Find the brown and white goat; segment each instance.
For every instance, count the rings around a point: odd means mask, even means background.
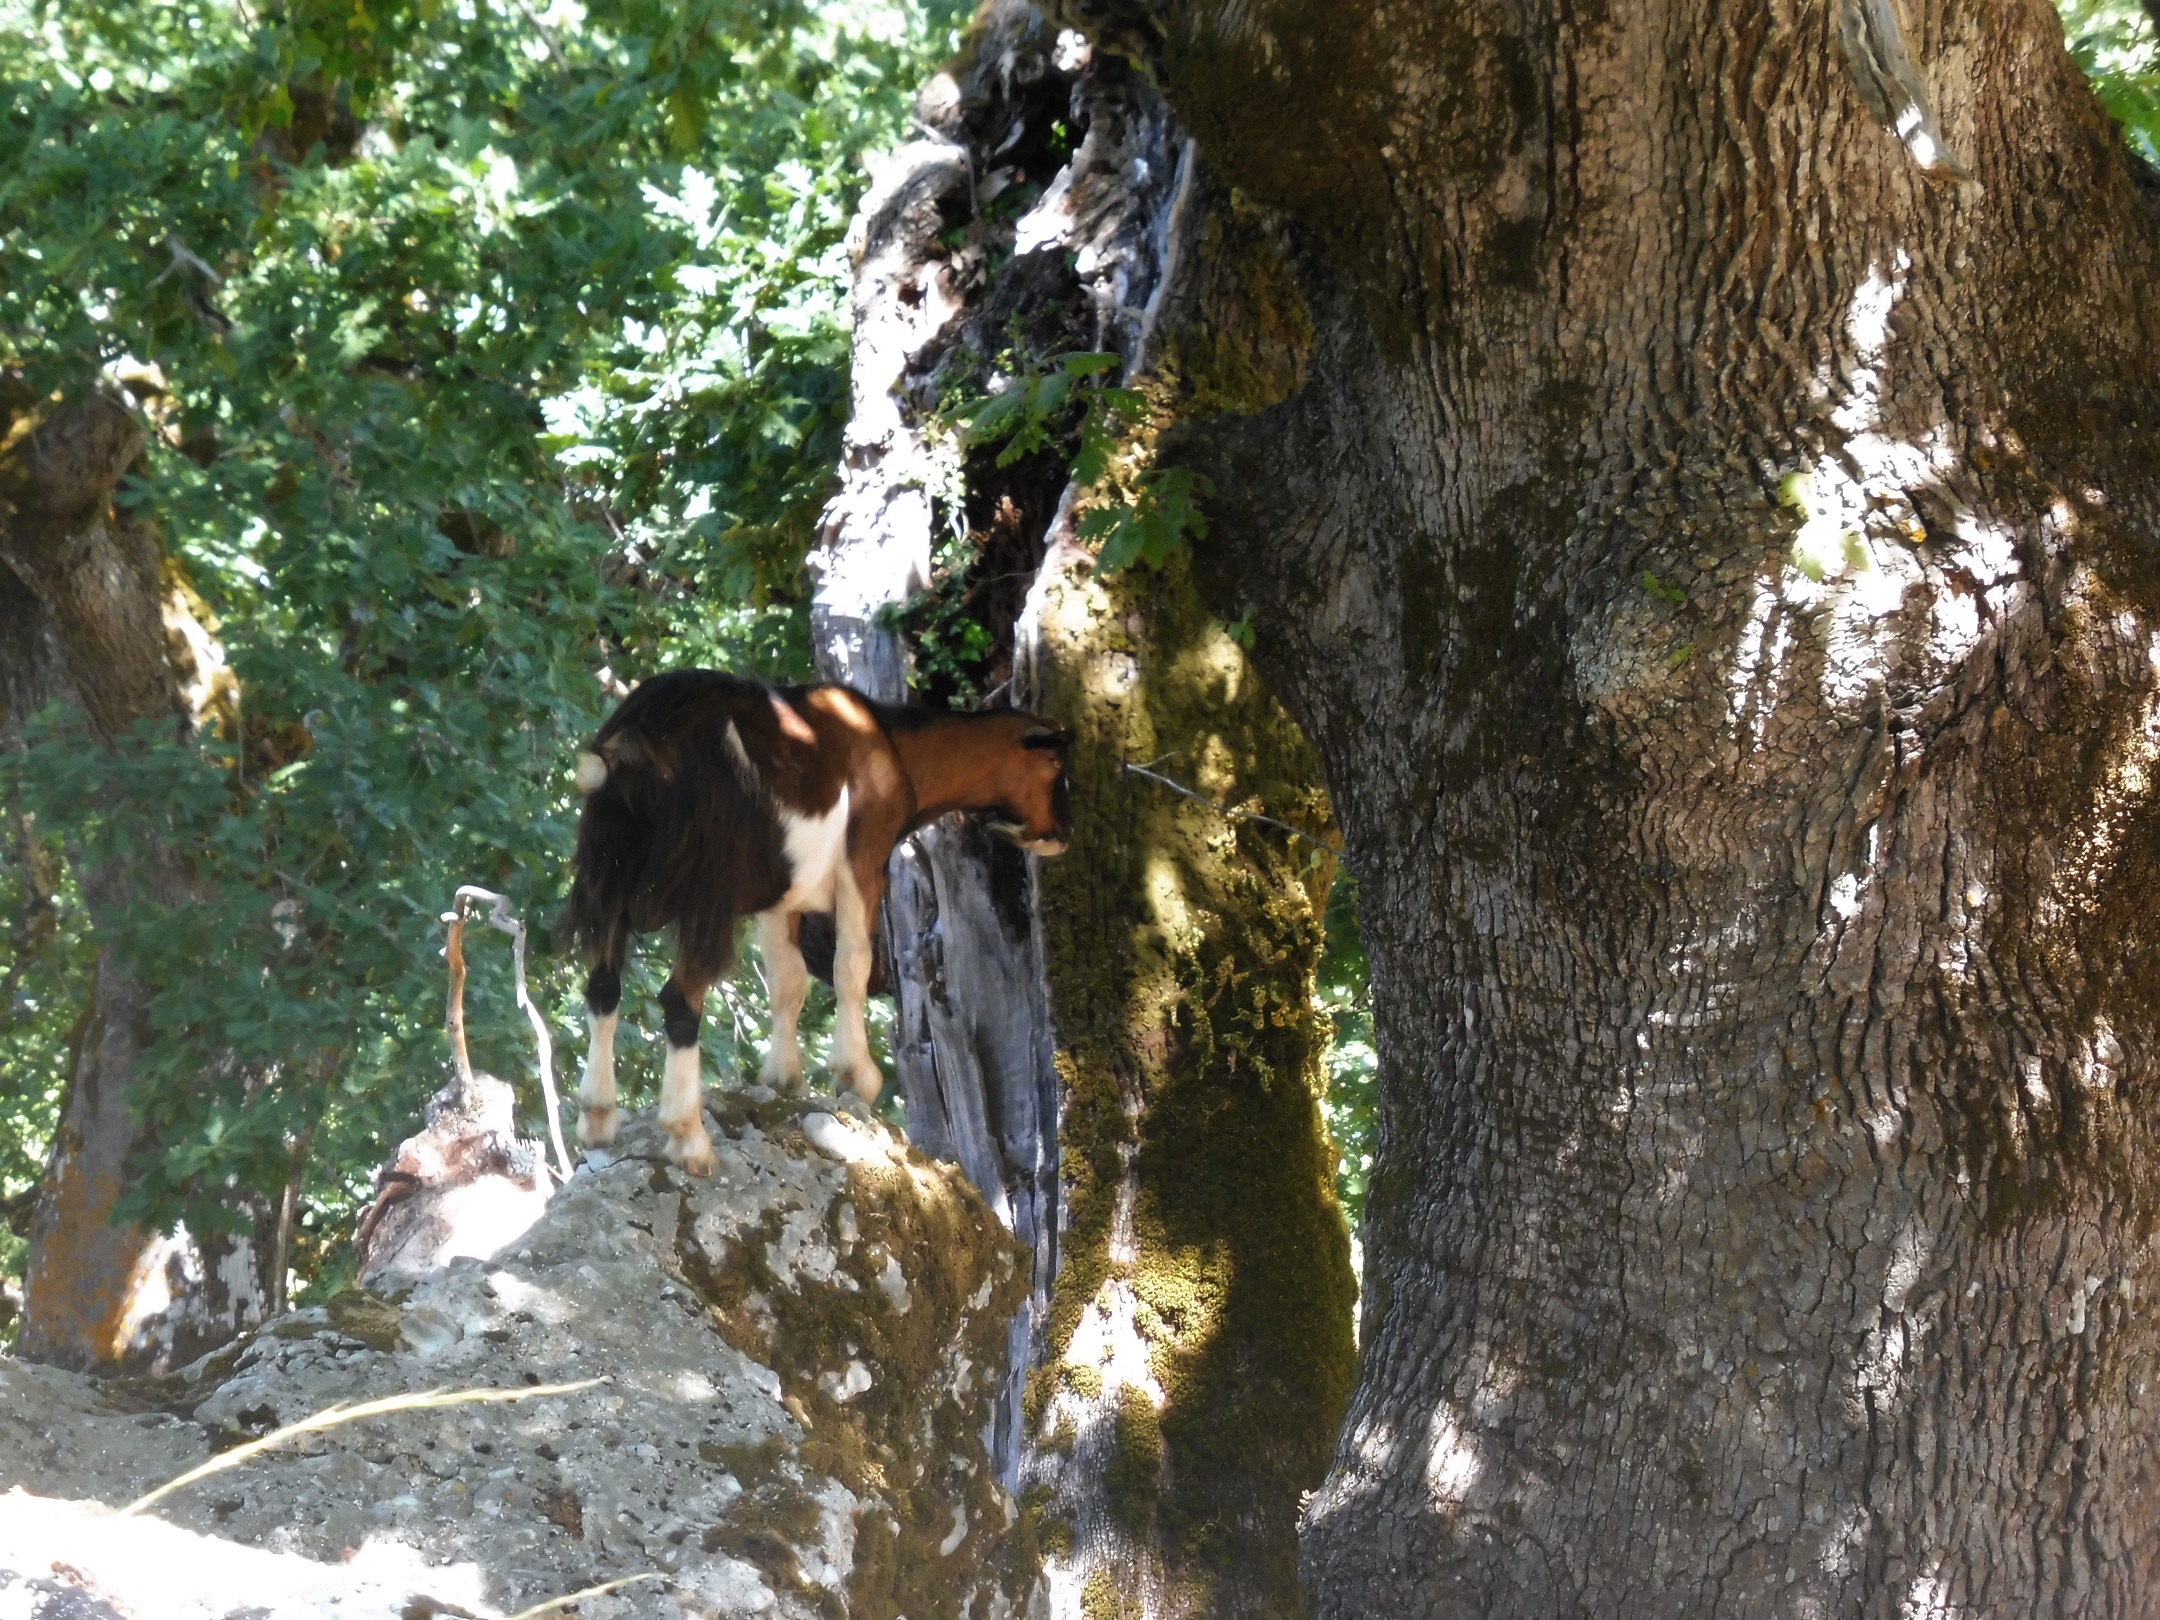
[[[762,1079],[792,1089],[804,1079],[797,1027],[809,980],[799,947],[801,916],[830,911],[835,919],[834,983],[839,1007],[830,1068],[866,1100],[875,1100],[883,1079],[867,1045],[864,1010],[888,857],[901,836],[950,811],[991,811],[990,827],[1040,856],[1062,854],[1071,834],[1064,762],[1071,735],[1039,716],[1014,711],[950,714],[884,705],[839,685],[778,688],[710,669],[657,675],[627,696],[577,763],[584,804],[567,920],[590,963],[586,994],[591,1042],[581,1093],[583,1142],[608,1143],[618,1125],[613,1058],[623,964],[631,935],[675,925],[675,969],[660,995],[668,1053],[658,1117],[670,1133],[669,1157],[695,1175],[710,1174],[714,1158],[702,1120],[698,1028],[705,991],[732,968],[737,920],[755,914],[772,995],[773,1027]]]

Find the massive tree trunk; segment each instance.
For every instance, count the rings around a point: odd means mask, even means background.
[[[1381,1130],[1367,1232],[1362,1372],[1328,1482],[1308,1509],[1305,1563],[1322,1616],[2160,1614],[2154,1218],[2160,1207],[2160,949],[2149,898],[2160,889],[2160,217],[2039,0],[1895,4],[1654,0],[1628,8],[1074,1],[1067,17],[1145,64],[1202,148],[1194,257],[1163,317],[1188,393],[1181,457],[1218,487],[1199,559],[1224,610],[1255,608],[1259,659],[1317,743],[1362,892],[1381,1055]],[[1244,383],[1268,352],[1296,362],[1279,404]]]
[[[22,720],[55,697],[78,703],[95,735],[109,741],[145,719],[195,724],[212,693],[209,643],[172,594],[155,528],[113,501],[117,483],[144,448],[141,426],[122,400],[101,388],[74,400],[36,398],[13,377],[0,376],[0,627],[0,682],[8,707],[0,722],[0,743],[20,749]],[[269,1296],[255,1242],[246,1235],[161,1233],[112,1219],[138,1156],[157,1147],[131,1104],[150,996],[109,944],[102,951],[32,1229],[19,1350],[26,1356],[70,1366],[164,1370],[219,1344],[262,1315]],[[133,861],[87,867],[79,877],[95,922],[146,900],[175,901],[185,890],[177,863],[153,847]]]
[[[1196,593],[1186,567],[1101,581],[1073,533],[1076,498],[1055,450],[996,467],[994,451],[967,452],[933,421],[940,394],[985,384],[995,356],[1036,367],[1070,350],[1115,351],[1135,372],[1144,364],[1193,177],[1188,146],[1153,88],[1014,0],[998,0],[960,61],[923,92],[918,140],[887,162],[857,229],[856,403],[842,493],[819,551],[813,633],[821,666],[887,696],[905,690],[910,648],[878,611],[932,584],[933,537],[950,523],[969,531],[974,580],[998,648],[988,675],[1008,696],[1075,727],[1073,851],[1033,870],[969,826],[934,826],[896,854],[886,917],[898,1008],[893,1052],[914,1140],[959,1162],[1035,1255],[1035,1293],[1015,1332],[995,1459],[1024,1492],[1043,1553],[1054,1620],[1258,1620],[1300,1613],[1295,1521],[1301,1496],[1319,1483],[1349,1384],[1353,1285],[1317,1101],[1324,1028],[1312,1002],[1332,830],[1309,744]],[[1213,802],[1206,806],[1122,767],[1150,762]]]

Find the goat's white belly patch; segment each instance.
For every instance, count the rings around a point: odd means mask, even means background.
[[[790,875],[790,888],[777,909],[784,912],[833,910],[835,877],[845,863],[849,802],[848,790],[843,786],[833,808],[821,815],[801,815],[782,807],[777,808]]]

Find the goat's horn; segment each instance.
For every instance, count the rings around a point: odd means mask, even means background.
[[[1038,727],[1025,732],[1020,739],[1023,747],[1034,749],[1057,749],[1069,747],[1075,740],[1075,733],[1070,729],[1050,727]]]

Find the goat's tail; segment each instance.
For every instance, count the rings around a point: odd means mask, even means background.
[[[604,738],[578,756],[573,780],[583,798],[570,896],[556,933],[563,943],[576,945],[593,962],[618,955],[627,939],[636,895],[651,880],[647,867],[652,857],[650,764],[627,738]]]

